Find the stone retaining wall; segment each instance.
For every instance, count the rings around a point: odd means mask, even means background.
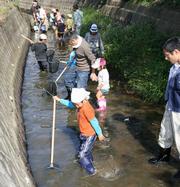
[[[28,43],[20,36],[20,32],[28,36],[29,32],[29,27],[17,9],[13,9],[7,18],[5,23],[0,27],[0,81],[0,123],[0,186],[5,187],[31,187],[35,186],[28,168],[27,159],[24,128],[22,118],[20,104],[21,85],[22,81],[23,73],[23,68],[28,47]]]
[[[124,24],[125,25],[133,23],[140,23],[146,21],[152,21],[156,24],[156,28],[162,32],[170,33],[174,33],[175,34],[180,33],[180,12],[175,10],[170,10],[163,7],[157,6],[146,7],[135,4],[126,3],[124,0],[105,0],[107,1],[100,0],[96,0],[99,2],[98,4],[93,2],[95,0],[80,0],[82,5],[85,6],[90,6],[88,5],[101,7],[101,12],[105,15],[109,16],[115,20],[120,22]]]
[[[57,8],[61,11],[59,12],[66,14],[68,12],[72,11],[72,7],[74,2],[76,1],[74,0],[38,0],[39,4],[47,10],[49,11],[52,8]],[[20,0],[19,3],[19,7],[26,10],[30,10],[32,4],[32,0]]]

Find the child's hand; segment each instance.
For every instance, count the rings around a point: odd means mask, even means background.
[[[95,89],[98,91],[100,90],[99,86]]]
[[[105,139],[104,135],[102,134],[98,136],[99,141],[104,141]]]
[[[61,99],[57,96],[53,96],[53,99],[57,101],[59,101]]]
[[[98,79],[95,73],[91,73],[90,77],[92,81],[97,81]]]

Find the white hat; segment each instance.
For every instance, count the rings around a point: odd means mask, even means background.
[[[67,14],[67,17],[72,18],[72,14]]]
[[[40,34],[39,39],[43,40],[47,40],[47,36],[44,34]]]
[[[90,31],[93,32],[98,32],[98,28],[96,24],[92,24],[90,28]]]
[[[102,58],[97,58],[94,63],[93,63],[91,67],[95,69],[99,68],[100,66],[100,59]]]
[[[54,8],[53,7],[51,11],[54,13],[56,13],[56,9]]]
[[[74,103],[80,103],[81,102],[85,99],[89,99],[90,92],[87,91],[83,88],[72,88],[71,97],[71,101]]]

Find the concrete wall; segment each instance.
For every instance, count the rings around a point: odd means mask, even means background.
[[[29,34],[29,27],[19,12],[14,8],[9,15],[6,21],[0,28],[0,94],[0,187],[34,187],[33,181],[31,177],[27,163],[27,157],[25,143],[25,136],[22,118],[21,114],[20,101],[21,87],[23,72],[23,68],[25,60],[28,44],[20,35],[20,33],[27,35]]]
[[[57,8],[59,9],[61,13],[66,13],[72,11],[72,7],[74,2],[76,1],[74,0],[38,0],[39,4],[47,10],[50,10],[52,8]],[[28,10],[30,9],[32,4],[32,0],[20,0],[19,3],[19,7],[23,9]]]
[[[38,2],[44,7],[48,10],[49,10],[53,7],[58,8],[60,9],[61,13],[65,13],[72,11],[72,6],[74,2],[80,2],[80,6],[92,6],[96,7],[101,8],[102,13],[113,18],[114,19],[126,25],[127,24],[135,23],[150,20],[156,23],[157,28],[161,31],[164,32],[176,33],[180,32],[180,13],[179,11],[171,10],[166,9],[162,7],[158,7],[154,6],[150,7],[145,7],[138,5],[126,3],[126,1],[124,0],[39,0]],[[30,10],[31,4],[32,4],[32,0],[20,0],[19,3],[19,7],[22,9],[26,10]]]
[[[100,3],[98,3],[98,7],[102,7],[101,8],[102,13],[108,16],[109,16],[115,20],[120,22],[124,24],[124,25],[134,23],[140,23],[144,21],[150,21],[148,20],[155,22],[157,29],[158,29],[163,32],[167,32],[177,34],[175,33],[180,33],[180,13],[179,11],[166,9],[164,7],[156,6],[146,7],[138,5],[127,3],[123,0],[105,0],[107,1],[100,0],[96,0]],[[97,7],[97,3],[91,3],[95,0],[80,0],[83,5],[83,6],[87,6],[91,5],[92,6],[96,5]]]

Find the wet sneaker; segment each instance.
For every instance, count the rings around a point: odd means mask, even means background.
[[[87,174],[86,170],[85,172],[84,170],[85,173],[83,177],[81,178],[84,179],[97,175],[95,174],[97,174],[97,170],[95,169],[94,173],[90,174]]]
[[[75,164],[80,162],[78,161],[80,160],[77,159],[73,160],[74,165]]]
[[[94,173],[93,173],[88,176],[93,176],[97,174],[97,170],[95,169]]]

